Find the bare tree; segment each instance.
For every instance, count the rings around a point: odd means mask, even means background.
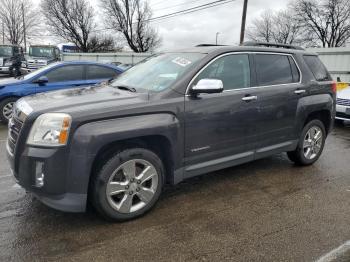
[[[299,22],[295,19],[293,14],[291,12],[287,11],[279,11],[274,15],[273,20],[273,28],[272,32],[274,41],[277,43],[290,44],[294,44],[296,43],[300,44],[302,42],[301,29]]]
[[[114,38],[110,36],[100,37],[94,36],[89,40],[88,44],[88,48],[89,52],[104,52],[121,51],[122,49],[122,47],[117,45]]]
[[[254,41],[273,42],[287,44],[299,43],[301,41],[300,36],[300,26],[297,20],[294,19],[293,15],[286,11],[280,11],[274,14],[271,10],[267,10],[262,14],[260,18],[253,20],[252,25],[248,29],[248,38]]]
[[[21,44],[24,40],[24,31],[25,29],[27,34],[32,33],[35,29],[37,24],[36,19],[38,18],[37,13],[34,8],[32,1],[24,0],[0,0],[0,21],[4,27],[4,32],[7,40],[12,44]]]
[[[149,20],[152,16],[152,13],[147,2],[142,0],[101,0],[101,6],[107,18],[105,23],[109,28],[112,24],[112,28],[116,31],[122,33],[130,48],[135,52],[144,52],[151,51],[160,44],[160,39],[156,31],[149,25]]]
[[[261,17],[254,19],[251,26],[248,27],[247,32],[248,39],[255,41],[269,42],[273,41],[273,20],[274,20],[272,11],[270,10],[266,10],[268,11],[263,12],[261,16]]]
[[[292,6],[296,15],[296,16],[307,35],[311,36],[323,47],[335,47],[344,46],[346,42],[350,37],[350,0],[323,0],[319,1],[311,0],[297,0]]]
[[[96,27],[96,23],[94,21],[94,10],[89,4],[87,0],[42,0],[41,5],[42,10],[50,30],[55,35],[75,44],[82,52],[94,52],[111,48],[114,44],[111,39],[105,39],[98,37],[94,31]]]

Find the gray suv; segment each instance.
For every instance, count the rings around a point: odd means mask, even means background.
[[[331,131],[335,117],[336,93],[335,84],[317,55],[292,46],[261,44],[254,44],[237,47],[199,46],[191,49],[155,55],[128,70],[115,79],[96,86],[44,93],[18,100],[14,110],[13,118],[9,121],[9,133],[7,145],[8,157],[15,177],[19,184],[47,205],[63,211],[80,212],[86,209],[87,203],[91,203],[99,213],[111,220],[122,221],[138,217],[151,209],[159,198],[164,184],[176,184],[188,178],[269,156],[276,153],[287,152],[289,158],[298,165],[311,165],[320,157],[327,135]]]

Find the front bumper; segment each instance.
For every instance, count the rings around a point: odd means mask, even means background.
[[[86,210],[87,196],[88,194],[71,190],[69,186],[72,182],[69,175],[68,161],[66,159],[67,154],[65,148],[40,148],[27,146],[19,157],[15,165],[15,155],[11,154],[9,148],[7,150],[7,156],[13,173],[18,184],[26,190],[33,193],[41,202],[55,209],[68,212],[82,212]],[[38,166],[37,163],[41,163],[42,171],[44,175],[44,185],[41,187],[36,186],[36,174]]]
[[[32,68],[22,67],[21,70],[22,75],[23,74],[27,74],[32,72],[40,68]]]
[[[350,106],[336,105],[336,115],[335,119],[340,120],[350,121]]]
[[[9,74],[10,72],[9,67],[7,66],[0,66],[0,74]]]

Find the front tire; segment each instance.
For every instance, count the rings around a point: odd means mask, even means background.
[[[142,215],[149,211],[155,204],[159,198],[162,190],[164,179],[164,169],[162,161],[156,154],[149,150],[141,148],[134,148],[121,151],[107,161],[97,172],[92,182],[92,204],[99,213],[106,218],[113,221],[124,221],[133,219]]]
[[[299,141],[298,145],[295,151],[287,152],[289,159],[293,162],[299,165],[305,166],[310,165],[317,161],[321,154],[323,150],[327,134],[323,123],[319,120],[313,120],[306,124],[302,131]]]
[[[0,119],[3,123],[7,124],[9,120],[12,116],[13,111],[13,107],[15,103],[18,99],[19,98],[15,98],[11,97],[13,98],[8,98],[1,101],[0,104]]]

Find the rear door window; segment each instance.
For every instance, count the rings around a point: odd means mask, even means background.
[[[50,83],[52,82],[56,82],[73,81],[84,80],[84,66],[82,65],[69,65],[67,66],[63,66],[56,68],[55,68],[46,74],[47,77]]]
[[[330,76],[328,73],[326,68],[317,56],[311,55],[307,55],[303,57],[306,63],[312,72],[314,76],[317,81],[327,81],[331,80]]]
[[[119,73],[112,69],[104,66],[92,65],[88,65],[87,68],[87,79],[109,79],[117,76]]]
[[[285,84],[296,82],[293,78],[292,68],[290,64],[289,59],[287,55],[269,54],[256,54],[255,57],[257,76],[259,85],[262,86],[274,85]]]

